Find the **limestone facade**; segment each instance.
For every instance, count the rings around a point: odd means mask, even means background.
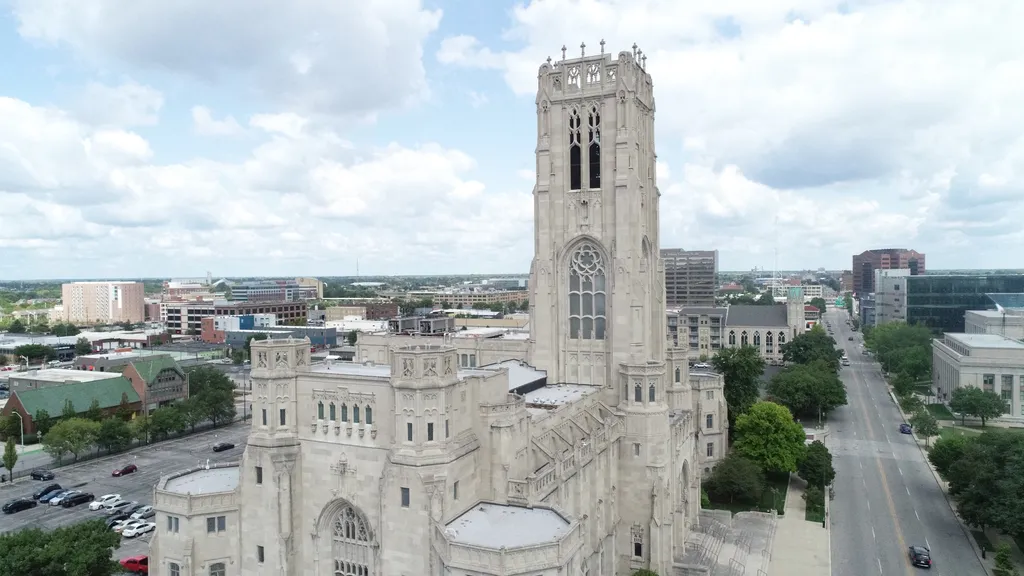
[[[530,335],[466,343],[443,337],[360,339],[355,363],[310,363],[308,340],[273,339],[252,343],[253,420],[236,487],[223,502],[231,533],[224,546],[209,546],[205,533],[155,533],[151,546],[154,573],[196,576],[449,576],[612,576],[646,568],[665,575],[680,572],[690,529],[699,522],[700,474],[724,451],[726,420],[721,376],[689,373],[687,351],[666,343],[653,130],[653,86],[639,51],[605,55],[603,41],[600,55],[545,63],[539,70],[535,256],[530,279]],[[201,510],[165,507],[159,498],[158,527],[163,528],[169,515],[183,515],[186,527],[207,527]],[[224,575],[209,572],[212,564],[227,566]],[[716,442],[712,458],[700,443]]]

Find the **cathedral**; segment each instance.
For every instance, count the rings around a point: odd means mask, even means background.
[[[656,185],[653,86],[642,51],[605,54],[602,40],[600,53],[543,63],[538,71],[534,258],[530,269],[530,332],[488,342],[471,362],[454,337],[398,336],[360,338],[355,362],[312,362],[307,340],[275,339],[252,342],[252,422],[242,461],[187,470],[161,479],[154,492],[158,528],[151,542],[151,569],[162,576],[475,576],[524,575],[614,576],[646,568],[664,576],[680,573],[690,535],[700,526],[700,476],[725,450],[725,406],[720,375],[689,372],[686,352],[667,340],[663,266],[659,256],[659,192]]]

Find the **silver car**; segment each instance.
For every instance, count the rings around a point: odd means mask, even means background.
[[[151,518],[155,516],[155,509],[151,506],[147,505],[139,509],[131,515],[131,519],[139,520]]]
[[[62,493],[57,496],[50,499],[48,503],[52,506],[58,506],[62,504],[65,500],[76,495],[81,494],[81,491],[75,490],[67,491]]]

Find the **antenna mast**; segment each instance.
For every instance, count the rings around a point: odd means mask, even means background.
[[[774,252],[773,279],[772,283],[773,289],[773,297],[780,295],[781,291],[781,287],[779,286],[778,267],[778,217],[776,214],[774,222],[774,229],[775,237],[773,254]]]

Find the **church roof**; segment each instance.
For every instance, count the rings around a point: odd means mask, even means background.
[[[730,327],[736,326],[749,327],[788,327],[787,308],[786,304],[776,305],[756,305],[741,304],[729,306],[725,324]]]

